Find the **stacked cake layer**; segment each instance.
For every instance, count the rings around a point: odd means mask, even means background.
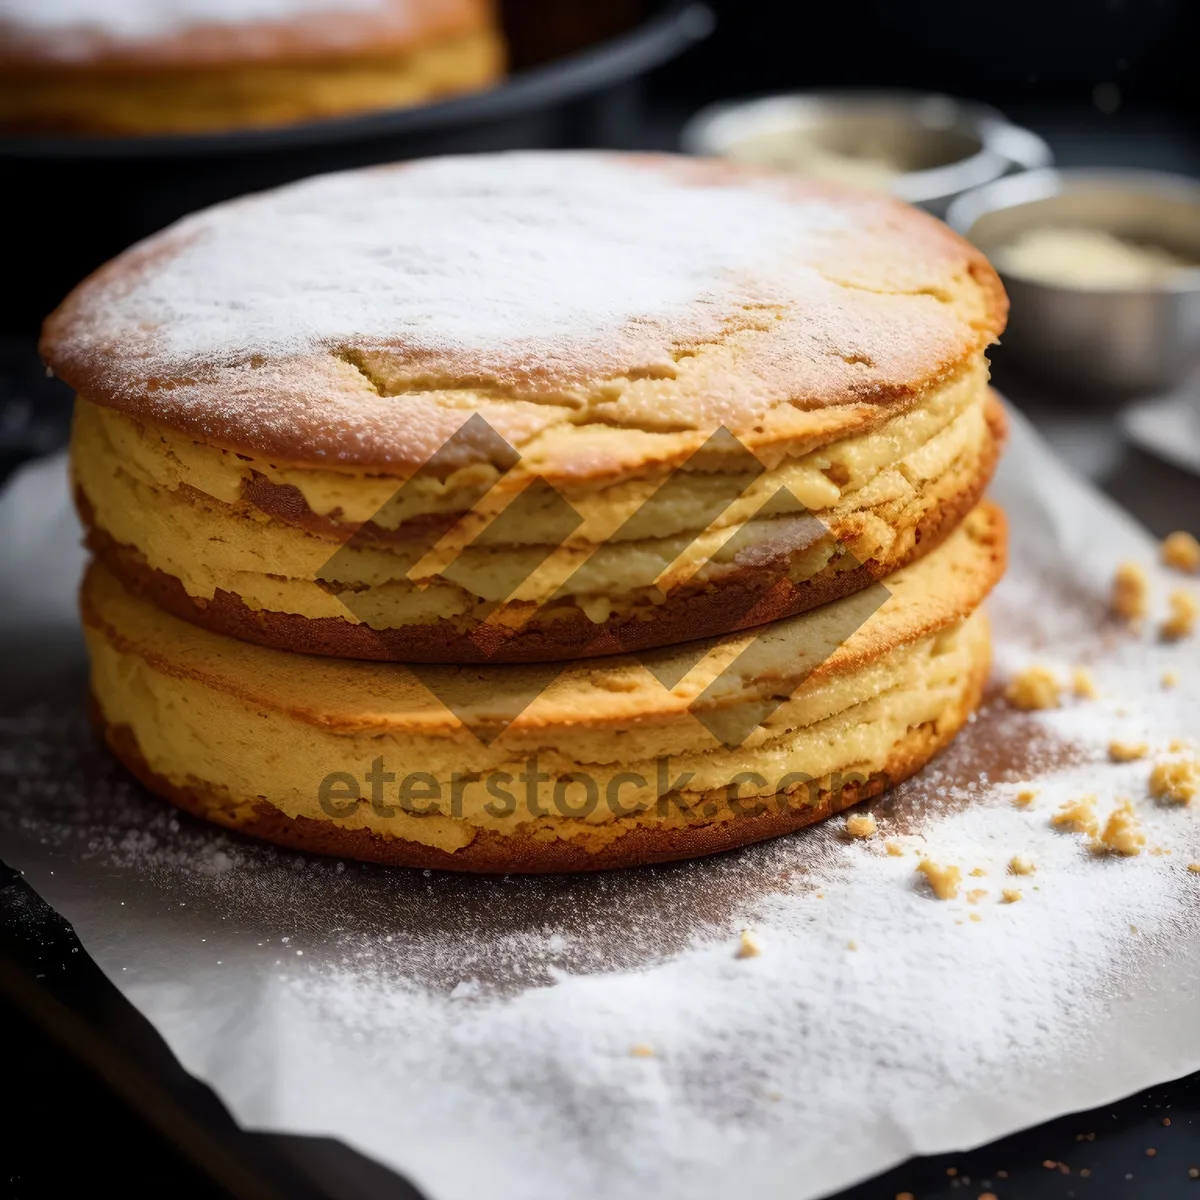
[[[936,221],[883,197],[718,164],[665,157],[525,154],[440,160],[318,179],[192,217],[123,256],[84,283],[46,323],[46,361],[80,392],[72,452],[76,494],[96,559],[83,591],[98,716],[113,749],[151,788],[202,815],[290,845],[389,862],[479,870],[588,869],[711,852],[804,825],[912,773],[950,739],[978,702],[989,662],[986,623],[977,608],[1004,567],[1003,516],[980,501],[1003,443],[1004,413],[988,389],[984,349],[1004,325],[1005,297],[988,263]]]

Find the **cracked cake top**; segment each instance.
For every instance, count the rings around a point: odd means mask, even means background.
[[[981,254],[936,220],[885,196],[714,161],[580,152],[450,157],[325,176],[212,208],[184,220],[119,256],[82,283],[46,322],[41,349],[49,366],[88,399],[218,447],[301,466],[406,473],[430,458],[477,412],[487,436],[455,438],[456,468],[515,449],[544,475],[604,479],[684,460],[722,425],[767,461],[874,427],[969,367],[1002,330],[1008,305],[997,276]]]

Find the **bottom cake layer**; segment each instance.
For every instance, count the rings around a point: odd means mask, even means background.
[[[1004,568],[1004,526],[998,510],[984,505],[939,549],[874,589],[748,634],[641,656],[576,663],[548,670],[520,666],[420,668],[309,657],[239,643],[170,616],[127,590],[100,565],[91,567],[82,592],[97,718],[113,751],[150,789],[201,817],[281,844],[337,856],[404,865],[490,872],[589,870],[698,856],[798,829],[881,791],[916,771],[951,740],[980,702],[991,658],[988,628],[979,604]]]

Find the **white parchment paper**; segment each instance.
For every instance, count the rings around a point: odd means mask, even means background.
[[[1132,558],[1150,570],[1158,614],[1183,578],[1158,569],[1156,547],[1130,518],[1063,469],[1019,418],[994,492],[1013,522],[1013,567],[992,601],[998,679],[1038,662],[1067,678],[1085,664],[1100,693],[1045,713],[1016,714],[996,694],[950,752],[874,806],[880,836],[852,842],[838,822],[707,861],[586,878],[480,879],[367,867],[285,853],[205,827],[138,790],[88,738],[72,589],[80,559],[60,461],[25,470],[0,503],[0,549],[10,599],[2,635],[10,676],[0,736],[0,853],[70,922],[101,967],[160,1031],[187,1069],[210,1084],[246,1126],[336,1136],[404,1173],[433,1199],[512,1198],[753,1195],[801,1200],[848,1185],[914,1154],[961,1149],[1200,1068],[1200,872],[1200,805],[1166,805],[1149,797],[1148,773],[1173,740],[1200,736],[1200,651],[1195,640],[1162,645],[1151,622],[1137,635],[1109,622],[1104,604],[1115,563]],[[1102,819],[1121,796],[1132,798],[1148,832],[1147,852],[1132,859],[1092,854],[1082,836],[1050,827],[1061,802],[1093,793]],[[963,870],[961,898],[938,902],[914,870],[922,856]],[[1110,763],[1111,738],[1150,743],[1146,761]],[[762,955],[735,958],[740,929],[754,928]],[[1035,875],[1006,875],[1015,854],[1034,861]],[[1038,794],[1027,808],[1012,802],[1027,787]]]

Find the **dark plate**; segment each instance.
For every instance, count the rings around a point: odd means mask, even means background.
[[[4,170],[10,229],[18,232],[7,247],[6,287],[0,290],[0,329],[13,332],[35,330],[46,313],[87,273],[125,247],[190,212],[231,197],[279,185],[312,174],[434,154],[623,144],[636,124],[636,82],[650,70],[678,56],[712,30],[711,12],[695,0],[675,0],[651,5],[648,17],[637,4],[598,7],[631,23],[596,43],[559,53],[543,39],[529,48],[530,29],[553,28],[582,12],[567,0],[537,0],[537,4],[507,5],[504,10],[514,61],[513,74],[494,89],[425,105],[290,126],[209,134],[116,138],[65,136],[0,136],[0,169]],[[563,36],[558,45],[572,46],[572,36]]]
[[[638,77],[677,56],[710,32],[714,21],[710,9],[695,0],[672,0],[651,17],[608,40],[553,61],[518,70],[497,87],[428,104],[379,111],[342,118],[273,127],[212,133],[123,137],[0,135],[0,160],[68,159],[77,164],[100,159],[156,159],[235,154],[251,155],[389,138],[397,141],[458,127],[495,123],[568,102]]]

